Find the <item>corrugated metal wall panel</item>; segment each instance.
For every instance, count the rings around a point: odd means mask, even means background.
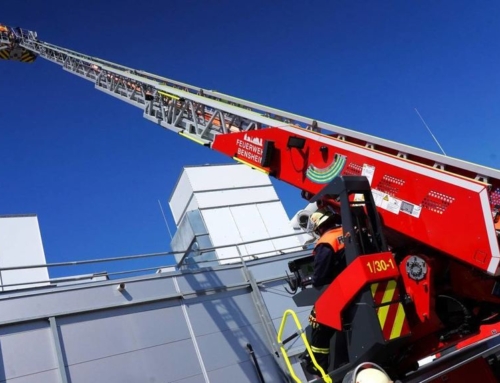
[[[246,344],[251,342],[267,382],[280,382],[282,378],[276,367],[277,358],[270,351],[262,318],[253,302],[251,291],[240,264],[235,266],[146,277],[126,280],[126,292],[117,292],[117,282],[98,282],[87,287],[63,287],[3,296],[0,300],[2,318],[25,320],[45,315],[45,320],[36,322],[28,321],[22,325],[0,325],[0,353],[5,366],[0,382],[9,379],[14,383],[59,382],[58,362],[51,331],[46,318],[55,316],[67,373],[71,383],[105,382],[109,383],[146,382],[206,383],[203,373],[207,373],[211,383],[234,381],[251,383],[258,381]],[[276,329],[279,325],[283,311],[294,307],[291,297],[284,292],[282,281],[265,281],[266,277],[283,276],[289,256],[251,262],[248,267],[259,275],[256,282],[266,282],[259,289]],[[296,310],[305,327],[308,308]],[[14,308],[16,313],[5,313]],[[197,347],[202,360],[198,360]],[[40,377],[34,380],[28,376]]]
[[[205,377],[201,374],[199,375],[197,375],[183,379],[172,381],[172,383],[206,383]]]
[[[62,318],[58,321],[66,355],[67,363],[70,365],[87,362],[125,353],[132,353],[140,350],[190,339],[190,335],[179,304],[163,302],[158,303],[90,313],[67,318]],[[86,338],[86,342],[81,341]]]
[[[223,331],[233,330],[255,324],[260,322],[260,318],[255,308],[248,290],[239,290],[228,292],[221,292],[216,295],[202,296],[195,298],[186,301],[187,310],[195,336],[201,336]]]
[[[19,321],[27,318],[48,317],[65,313],[96,309],[119,305],[128,304],[134,301],[148,300],[178,295],[172,279],[162,278],[157,279],[128,281],[124,292],[117,291],[117,282],[108,282],[98,283],[85,287],[70,287],[65,290],[59,289],[48,291],[35,295],[22,296],[15,298],[0,299],[0,323]]]
[[[228,287],[235,286],[242,286],[242,288],[246,285],[239,267],[234,267],[236,268],[223,269],[216,271],[208,270],[204,270],[200,272],[186,272],[177,278],[177,282],[180,290],[183,294],[193,293],[197,291],[200,292],[213,289],[222,290]]]
[[[1,380],[0,382],[13,383],[60,383],[60,376],[58,370],[51,370],[49,371],[41,372],[31,375],[29,375],[7,380],[8,381]]]
[[[255,383],[260,381],[255,368],[251,361],[247,361],[237,365],[233,365],[212,371],[211,370],[208,374],[210,381],[214,383],[221,382]],[[257,359],[265,382],[278,382],[282,381],[278,368],[275,363],[272,356],[268,356]]]
[[[68,367],[71,383],[78,383],[101,382],[106,383],[173,382],[185,378],[195,376],[201,373],[192,340],[186,340],[120,354],[83,363],[75,364]],[[91,346],[93,342],[89,341],[87,345]]]
[[[58,364],[53,340],[49,323],[40,321],[20,325],[8,326],[0,328],[0,382],[21,381],[44,382],[43,377],[50,379],[54,376],[52,372],[57,372]],[[57,382],[60,380],[48,380],[46,382]]]
[[[246,345],[250,342],[257,357],[262,357],[270,355],[267,348],[264,327],[260,324],[254,324],[256,325],[243,327],[233,330],[213,333],[197,337],[197,340],[203,359],[207,371],[212,371],[251,360]]]

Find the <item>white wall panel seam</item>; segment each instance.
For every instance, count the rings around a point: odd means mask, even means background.
[[[203,207],[198,208],[200,211],[215,210],[223,208],[236,207],[245,206],[258,205],[272,203],[280,202],[279,198],[278,200],[263,201],[259,203],[252,202],[236,204],[229,205],[223,206]]]
[[[186,324],[188,328],[198,360],[204,377],[205,383],[210,383],[208,375],[199,346],[197,342],[193,327],[192,326],[186,306],[182,299],[180,303]],[[176,291],[181,294],[180,288],[178,284],[177,277],[173,277],[173,281],[175,286]]]

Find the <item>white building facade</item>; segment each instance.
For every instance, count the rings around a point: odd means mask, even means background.
[[[169,201],[174,220],[178,229],[171,244],[173,250],[182,252],[175,256],[178,262],[187,257],[203,265],[223,264],[240,262],[242,258],[246,260],[266,257],[301,249],[301,244],[297,238],[284,208],[268,176],[243,165],[208,165],[210,166],[186,167],[181,175]],[[188,253],[182,254],[186,249]]]
[[[25,268],[17,270],[2,270],[6,268],[19,267],[35,265],[42,265],[46,264],[46,260],[37,216],[33,215],[12,215],[0,216],[0,291],[14,290],[22,288],[27,288],[48,285],[49,275],[46,267],[32,268]],[[36,283],[44,281],[43,283]]]

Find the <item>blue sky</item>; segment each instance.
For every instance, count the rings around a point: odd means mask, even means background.
[[[41,40],[169,78],[432,151],[440,151],[415,112],[417,108],[449,156],[499,169],[498,141],[500,86],[500,3],[496,1],[445,0],[393,1],[218,1],[156,0],[146,1],[17,1],[3,2],[0,23],[36,30]],[[190,142],[143,119],[139,110],[94,90],[92,84],[61,70],[57,65],[40,59],[32,65],[0,61],[0,214],[38,214],[47,261],[54,262],[169,251],[169,238],[157,203],[160,199],[173,226],[166,202],[184,166],[211,163],[228,163],[232,160]],[[51,276],[140,267],[169,263],[169,258],[158,260],[51,270]],[[274,182],[290,216],[304,206],[299,191],[279,182]]]

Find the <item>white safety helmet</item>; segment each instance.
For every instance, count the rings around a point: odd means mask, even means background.
[[[344,378],[343,383],[391,383],[393,382],[390,378],[381,367],[374,363],[362,363],[353,370],[348,373]]]
[[[330,218],[333,214],[332,212],[326,209],[322,208],[320,209],[319,209],[309,217],[309,218],[311,225],[311,231],[316,232],[318,228]]]
[[[380,370],[373,368],[366,368],[358,373],[356,377],[356,383],[391,383],[390,379],[385,373]]]

